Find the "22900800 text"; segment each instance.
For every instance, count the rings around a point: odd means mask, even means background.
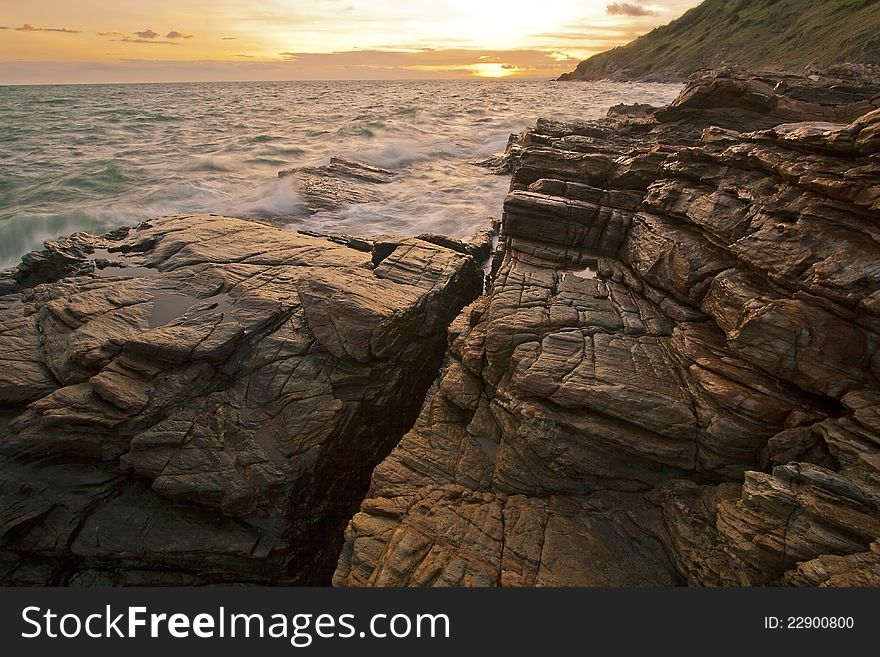
[[[854,626],[854,618],[850,616],[846,617],[842,616],[838,617],[816,616],[792,616],[786,617],[764,616],[764,629],[852,629]]]

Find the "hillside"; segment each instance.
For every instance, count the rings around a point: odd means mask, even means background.
[[[562,75],[559,80],[635,79],[664,81],[683,78],[699,69],[729,64],[750,68],[773,67],[799,71],[809,64],[822,65],[844,62],[880,64],[880,0],[706,0],[674,21],[658,28],[628,44],[600,54],[581,62],[574,72]]]

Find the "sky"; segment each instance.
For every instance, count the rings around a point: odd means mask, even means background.
[[[678,17],[701,0],[631,0],[627,2],[589,0],[211,0],[0,0],[0,84],[246,80],[553,77],[573,69],[579,60],[624,43]]]

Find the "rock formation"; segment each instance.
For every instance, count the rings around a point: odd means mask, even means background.
[[[327,165],[312,167],[302,167],[283,170],[278,173],[279,178],[293,177],[295,188],[302,200],[307,212],[313,214],[323,210],[338,210],[342,205],[376,202],[383,198],[375,191],[374,186],[391,183],[396,174],[392,171],[355,161],[332,157]]]
[[[823,89],[805,79],[767,80],[725,71],[696,76],[668,109],[616,108],[605,121],[566,125],[546,121],[512,141],[507,157],[514,174],[502,226],[503,259],[489,294],[469,306],[451,325],[444,371],[429,393],[415,425],[374,472],[368,497],[349,524],[333,583],[344,586],[423,585],[880,585],[880,97],[845,88]]]
[[[491,226],[466,243],[439,235],[364,238],[299,234],[222,216],[174,216],[98,237],[81,233],[49,243],[0,276],[0,584],[288,584],[387,585],[880,585],[880,95],[869,86],[825,85],[812,79],[724,70],[696,75],[669,108],[614,106],[605,120],[570,124],[545,121],[511,140],[506,156],[484,164],[513,174],[497,256],[487,264],[495,239]],[[389,172],[336,160],[326,167],[298,172],[304,197],[316,210],[385,182]],[[492,274],[489,292],[479,297],[485,271]]]
[[[215,216],[176,216],[101,237],[79,234],[51,243],[0,278],[0,466],[0,581],[4,584],[79,584],[327,583],[335,565],[345,524],[363,497],[372,468],[410,427],[443,357],[447,324],[482,290],[483,275],[474,258],[417,238],[387,238],[366,251],[245,221]]]

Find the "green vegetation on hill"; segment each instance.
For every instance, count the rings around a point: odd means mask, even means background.
[[[880,64],[880,0],[706,0],[670,24],[660,27],[628,44],[597,55],[580,63],[573,73],[563,75],[560,79],[660,79],[688,75],[698,69],[728,64],[752,68],[778,67],[788,70],[798,70],[809,64],[824,65],[846,62]]]

